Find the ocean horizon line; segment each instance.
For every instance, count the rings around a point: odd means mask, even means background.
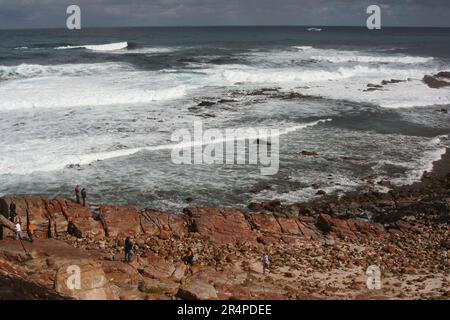
[[[179,28],[194,29],[203,28],[201,29],[216,28],[334,28],[368,29],[365,25],[287,25],[259,25],[189,25],[146,26],[90,26],[84,27],[80,30],[105,29],[147,29],[145,28],[154,29],[174,29]],[[380,30],[387,29],[450,29],[450,26],[392,26],[386,25]],[[5,31],[50,30],[67,30],[67,28],[63,26],[59,27],[42,27],[20,28],[0,28],[0,32]],[[79,29],[74,31],[80,31]]]

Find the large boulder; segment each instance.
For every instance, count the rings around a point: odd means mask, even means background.
[[[423,82],[428,85],[428,87],[437,89],[445,87],[450,86],[450,78],[446,75],[448,75],[448,72],[441,72],[435,75],[425,75],[423,78]]]
[[[376,224],[371,223],[352,219],[346,220],[331,217],[330,215],[325,214],[321,214],[318,218],[317,223],[317,227],[321,230],[325,232],[332,232],[342,238],[348,237],[353,238],[360,236],[368,236],[381,237],[388,236],[388,233],[380,226]]]
[[[215,288],[211,285],[203,281],[199,280],[194,280],[183,286],[178,290],[177,297],[186,300],[211,300],[218,299],[217,292]]]
[[[84,207],[72,201],[61,198],[50,200],[44,197],[30,196],[17,196],[15,197],[6,197],[0,198],[0,213],[5,217],[9,216],[9,206],[13,201],[16,205],[16,212],[24,227],[29,222],[35,226],[35,232],[37,237],[42,238],[49,238],[64,233],[68,232],[78,237],[92,237],[99,238],[104,236],[104,232],[100,222],[95,220],[89,207]]]
[[[157,236],[161,238],[166,239],[172,236],[181,237],[185,236],[187,233],[187,220],[185,216],[179,216],[157,211],[153,210],[146,210],[142,212],[141,211],[140,222],[143,230],[145,234],[152,236]]]
[[[276,218],[281,227],[283,233],[285,233],[295,235],[301,235],[302,233],[297,224],[296,219],[283,217],[278,217]]]
[[[340,219],[334,218],[329,215],[325,214],[321,214],[318,218],[317,223],[317,227],[321,230],[325,232],[333,232],[342,238],[349,237],[353,238],[357,236],[350,230],[350,229],[346,221]]]
[[[280,225],[272,214],[257,213],[253,213],[251,216],[252,220],[253,223],[257,230],[258,230],[265,233],[281,233],[281,229]]]
[[[176,270],[176,268],[173,264],[158,256],[151,255],[145,258],[145,266],[143,271],[143,275],[147,277],[160,279],[161,278],[169,278],[173,275]]]
[[[252,241],[256,241],[256,236],[249,223],[246,219],[243,213],[235,210],[227,209],[220,210],[216,208],[198,207],[190,207],[183,210],[190,218],[191,231],[196,232],[202,236],[207,238],[219,244]]]
[[[107,300],[116,299],[114,292],[110,286],[103,269],[99,266],[94,264],[88,263],[79,264],[76,260],[73,264],[69,264],[62,267],[57,271],[54,288],[56,292],[64,296],[70,297],[81,300]]]
[[[102,223],[106,232],[107,236],[116,238],[118,237],[137,236],[143,232],[140,225],[139,212],[138,208],[132,205],[127,206],[105,205],[100,207],[100,214]]]
[[[24,227],[28,222],[32,223],[35,227],[35,231],[37,236],[42,237],[47,237],[50,229],[50,218],[46,209],[45,202],[43,198],[35,196],[20,196],[16,197],[4,197],[0,199],[0,205],[1,211],[3,216],[9,217],[9,206],[13,201],[16,206],[16,211],[17,215],[21,222]]]
[[[105,233],[101,223],[94,219],[94,215],[89,207],[85,207],[73,201],[62,199],[55,199],[59,202],[63,214],[67,220],[69,225],[68,228],[68,232],[73,235],[79,238],[86,238],[86,237],[99,239],[104,237]]]

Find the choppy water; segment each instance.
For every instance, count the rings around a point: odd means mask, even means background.
[[[384,29],[380,33],[357,28],[325,28],[320,32],[309,32],[304,28],[143,28],[82,30],[78,33],[61,30],[0,31],[0,194],[36,193],[50,195],[70,195],[75,184],[87,186],[92,202],[138,203],[142,206],[176,211],[186,205],[185,198],[192,198],[194,204],[202,204],[243,207],[253,200],[279,198],[287,202],[303,201],[316,197],[313,184],[329,193],[350,191],[365,185],[367,177],[390,177],[395,183],[406,183],[418,178],[449,145],[450,115],[435,110],[450,107],[450,88],[432,89],[420,81],[424,75],[450,69],[450,31],[446,29]],[[170,138],[173,131],[180,128],[192,129],[193,121],[203,120],[205,128],[230,128],[257,127],[287,129],[288,133],[280,136],[280,170],[276,176],[261,176],[257,166],[227,165],[174,165],[170,157]],[[368,85],[391,79],[408,81],[387,85],[380,91],[364,92]],[[197,107],[202,100],[217,101],[226,100],[208,107]],[[301,156],[301,150],[316,151],[320,156]],[[314,97],[296,97],[292,92]]]

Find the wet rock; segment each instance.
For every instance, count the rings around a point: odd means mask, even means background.
[[[404,82],[407,80],[390,79],[392,80],[383,80],[381,83],[381,85],[393,84],[398,83]]]
[[[214,105],[217,103],[210,101],[203,101],[199,103],[198,106],[201,107],[209,107]]]
[[[258,203],[250,203],[249,205],[249,209],[253,211],[261,211],[265,210],[274,212],[280,210],[281,206],[281,201],[277,199],[273,199],[275,200],[270,200]]]
[[[450,79],[449,79],[446,77],[435,75],[429,76],[431,75],[425,75],[422,80],[428,87],[437,89],[445,87],[450,86]]]
[[[304,156],[318,156],[318,153],[314,151],[308,151],[304,150],[300,153]]]

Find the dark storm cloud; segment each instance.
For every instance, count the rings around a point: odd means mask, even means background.
[[[378,1],[372,0],[221,0],[0,0],[0,28],[64,27],[66,17],[65,10],[69,4],[78,4],[82,10],[82,27],[107,26],[157,26],[180,25],[281,25],[365,25],[366,16],[365,9],[372,4],[378,4],[382,9],[382,26],[436,26],[449,27],[450,0],[384,0]]]

